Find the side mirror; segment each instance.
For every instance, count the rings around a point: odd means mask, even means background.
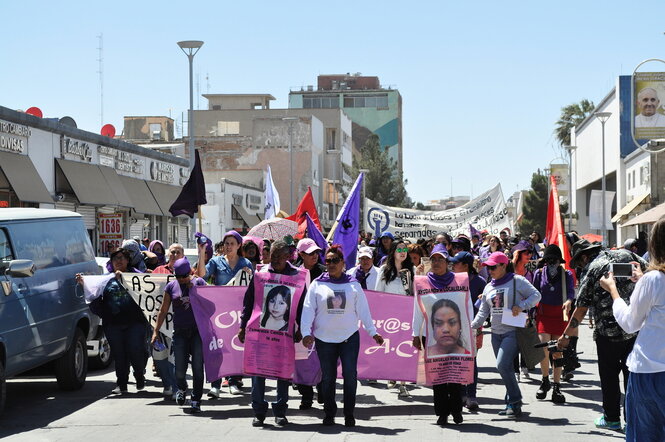
[[[34,264],[32,260],[20,259],[10,261],[9,265],[5,273],[12,277],[29,277],[33,276],[35,272],[35,268]]]

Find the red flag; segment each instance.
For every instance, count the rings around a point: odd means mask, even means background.
[[[570,256],[568,244],[562,222],[560,211],[559,200],[555,177],[551,175],[550,180],[550,189],[545,236],[546,238],[547,244],[556,244],[562,251],[563,258],[566,262],[565,267],[569,270],[573,270],[570,266]]]
[[[287,219],[297,222],[299,226],[298,233],[296,236],[297,239],[304,238],[307,226],[307,220],[306,215],[307,213],[320,231],[322,230],[319,219],[314,199],[310,188],[308,186],[308,190],[300,202],[295,213],[286,218]]]

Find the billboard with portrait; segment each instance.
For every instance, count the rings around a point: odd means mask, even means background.
[[[659,138],[665,138],[665,73],[655,72],[636,72],[633,78],[634,83],[633,92],[633,118],[634,138],[640,140],[649,140]]]

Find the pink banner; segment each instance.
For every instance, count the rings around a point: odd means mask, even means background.
[[[245,374],[282,379],[292,379],[295,367],[295,359],[294,336],[296,323],[297,307],[304,289],[308,271],[304,270],[293,276],[267,272],[256,272],[253,279],[254,289],[254,305],[251,317],[247,325],[246,332],[243,366]]]
[[[247,287],[227,286],[195,286],[190,296],[190,300],[202,341],[206,378],[210,381],[220,379],[225,376],[242,374],[243,346],[239,341],[237,335],[240,325],[240,316],[242,308],[242,301]]]
[[[411,325],[414,306],[414,298],[410,296],[398,295],[365,290],[372,318],[379,334],[384,338],[384,344],[380,347],[364,330],[360,330],[360,352],[358,362],[358,379],[376,379],[415,382],[417,377],[418,357],[418,351],[412,345],[412,329]]]
[[[468,285],[468,275],[464,273],[455,273],[453,282],[442,289],[438,289],[431,285],[427,276],[419,276],[415,277],[416,294],[420,311],[423,316],[423,325],[425,340],[424,349],[425,377],[427,385],[446,383],[454,383],[469,384],[473,382],[473,361],[475,353],[475,341],[470,325],[473,312]],[[423,336],[422,330],[416,334]]]

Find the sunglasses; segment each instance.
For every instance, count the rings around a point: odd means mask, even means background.
[[[404,253],[408,252],[408,248],[396,248],[396,252],[399,253]]]
[[[341,262],[341,258],[337,257],[333,258],[326,258],[325,261],[326,264],[337,264]]]
[[[500,265],[488,265],[487,268],[491,271],[496,270],[496,268]]]

